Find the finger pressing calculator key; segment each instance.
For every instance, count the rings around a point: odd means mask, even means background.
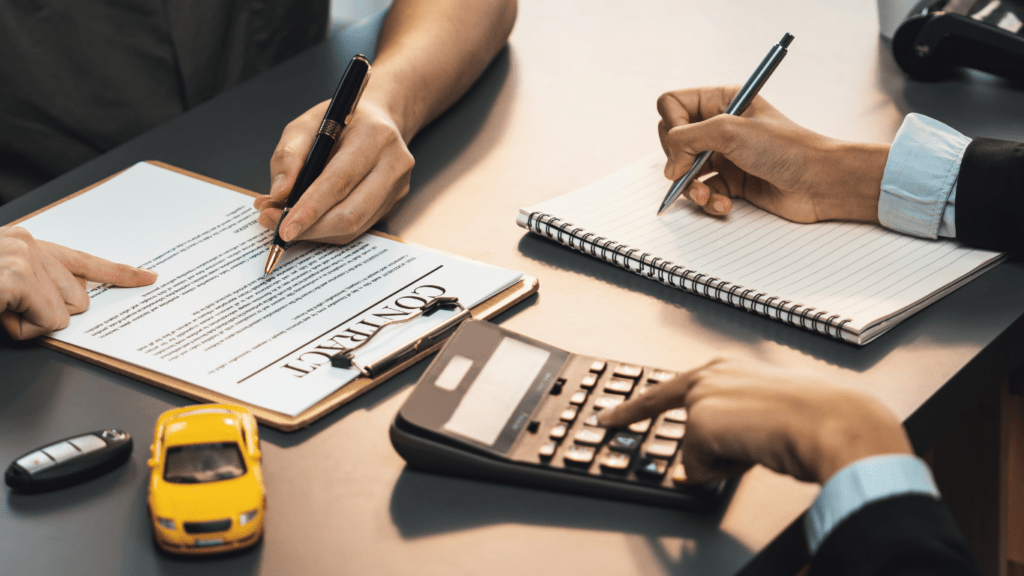
[[[396,418],[390,432],[393,445],[410,465],[429,470],[649,503],[696,509],[711,508],[723,495],[724,483],[695,484],[681,481],[675,467],[682,462],[681,440],[685,433],[685,411],[675,411],[616,430],[601,426],[596,416],[600,410],[615,407],[673,372],[636,364],[573,354],[481,321],[467,320],[429,366]],[[440,387],[436,381],[450,383]]]

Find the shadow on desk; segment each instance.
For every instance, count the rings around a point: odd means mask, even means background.
[[[405,467],[395,484],[390,505],[391,518],[404,539],[414,539],[505,524],[567,528],[624,534],[632,551],[643,564],[655,564],[662,568],[651,573],[694,574],[714,572],[736,573],[752,557],[752,551],[718,528],[731,497],[734,483],[721,506],[708,513],[698,513],[536,489],[487,483],[474,480],[422,472]],[[566,554],[572,556],[571,546],[567,544]],[[723,563],[735,562],[734,566],[724,567]]]

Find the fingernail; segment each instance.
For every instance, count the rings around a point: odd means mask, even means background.
[[[140,271],[154,278],[158,277],[159,274],[155,271],[147,269],[139,268],[137,269],[140,270]]]
[[[292,223],[287,226],[286,227],[282,234],[282,238],[286,241],[290,241],[296,237],[300,233],[301,229],[300,225],[296,223]]]
[[[723,199],[719,198],[714,201],[712,205],[714,210],[718,212],[722,213],[726,212],[727,208],[727,202]]]

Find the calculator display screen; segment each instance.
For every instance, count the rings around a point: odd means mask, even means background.
[[[451,415],[444,428],[492,447],[510,418],[552,355],[549,351],[512,338],[505,337],[501,341]]]

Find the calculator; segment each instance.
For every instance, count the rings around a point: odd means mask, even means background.
[[[723,498],[725,482],[695,484],[688,480],[682,463],[681,442],[686,432],[687,414],[683,407],[619,430],[602,427],[596,419],[597,412],[617,405],[674,376],[670,371],[568,352],[483,321],[466,320],[426,370],[389,429],[394,449],[414,468],[481,479],[691,509],[711,509]]]

